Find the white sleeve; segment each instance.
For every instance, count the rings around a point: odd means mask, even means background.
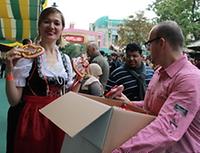
[[[22,58],[20,59],[19,59],[14,67],[13,73],[15,80],[15,82],[16,86],[20,87],[24,87],[26,84],[26,79],[29,75],[29,73],[32,67],[33,60],[29,59],[26,59]]]
[[[74,72],[72,66],[70,58],[67,54],[64,54],[66,59],[67,65],[67,70],[69,78],[69,80],[67,84],[67,87],[65,88],[68,88],[72,85],[74,76]]]

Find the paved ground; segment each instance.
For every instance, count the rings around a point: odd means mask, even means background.
[[[6,134],[7,118],[7,111],[9,106],[7,100],[5,92],[5,81],[4,79],[0,79],[0,153],[5,153],[6,141]]]

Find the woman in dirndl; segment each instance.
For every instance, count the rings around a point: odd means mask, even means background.
[[[73,72],[70,59],[67,55],[59,52],[58,44],[63,30],[65,26],[64,18],[61,12],[56,7],[50,7],[43,10],[39,17],[38,26],[39,38],[38,45],[42,46],[45,50],[44,54],[32,59],[26,59],[17,54],[17,48],[11,49],[7,54],[6,64],[7,68],[6,81],[6,90],[8,101],[11,106],[8,113],[8,128],[7,137],[8,141],[7,148],[8,153],[8,148],[15,153],[60,153],[61,148],[64,136],[64,132],[55,125],[40,113],[39,110],[59,97],[68,91],[69,91],[73,81]],[[13,112],[18,114],[14,116]],[[16,106],[18,110],[14,109]]]

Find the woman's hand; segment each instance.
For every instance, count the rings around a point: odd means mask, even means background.
[[[83,77],[78,75],[77,74],[71,86],[71,89],[70,90],[75,92],[79,92],[81,84],[82,80],[83,82]]]
[[[7,72],[12,72],[12,70],[16,63],[18,59],[22,57],[20,53],[18,52],[22,49],[15,47],[13,48],[6,53],[6,64]]]

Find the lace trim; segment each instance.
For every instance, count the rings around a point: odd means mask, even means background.
[[[50,83],[56,85],[61,85],[61,86],[65,84],[67,84],[68,80],[69,82],[69,77],[66,78],[68,79],[66,79],[62,77],[54,77],[44,76],[41,71],[41,59],[42,58],[38,57],[37,56],[36,61],[38,69],[38,73],[41,79],[42,78],[44,81],[45,79]],[[68,72],[67,65],[67,61],[64,55],[64,54],[61,53],[61,56],[64,67],[67,74],[68,75],[69,75]]]
[[[36,64],[38,68],[38,73],[40,78],[41,78],[46,82],[47,86],[47,95],[48,95],[50,91],[49,86],[49,84],[54,85],[59,85],[61,89],[61,93],[60,93],[61,95],[64,94],[66,90],[65,87],[68,81],[69,81],[69,77],[66,78],[68,79],[66,79],[62,77],[53,77],[45,76],[42,74],[41,67],[41,59],[42,58],[38,57],[36,59]],[[67,61],[65,55],[61,53],[61,56],[64,67],[67,74],[69,76],[67,65]]]

